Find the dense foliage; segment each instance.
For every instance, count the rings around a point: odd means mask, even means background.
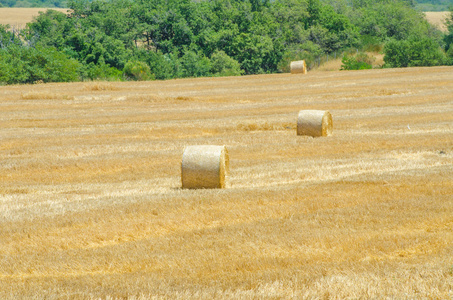
[[[447,52],[447,59],[449,60],[449,64],[452,64],[453,66],[453,8],[452,6],[450,16],[447,20],[447,26],[448,32],[444,39],[446,44],[445,49]]]
[[[0,7],[32,7],[55,8],[68,8],[68,0],[0,0]],[[445,11],[449,9],[449,7],[453,5],[453,0],[407,0],[406,2],[415,7],[420,11]],[[351,0],[350,2],[353,6],[355,3],[363,3],[363,0]]]
[[[0,82],[11,83],[24,83],[40,81],[49,82],[66,82],[78,80],[77,69],[81,66],[75,59],[69,58],[62,53],[51,47],[44,48],[40,46],[34,47],[22,47],[14,45],[2,51],[0,57],[0,65],[2,69],[0,72]]]
[[[71,14],[66,14],[51,10],[41,14],[21,32],[12,32],[6,27],[0,27],[0,83],[19,83],[41,81],[67,81],[81,79],[145,80],[208,76],[221,76],[280,72],[287,71],[290,60],[305,59],[310,66],[322,55],[340,52],[353,48],[365,51],[384,44],[386,66],[397,67],[421,65],[437,65],[451,62],[444,50],[451,52],[452,24],[448,35],[444,35],[427,23],[422,14],[414,10],[414,1],[328,0],[216,0],[204,1],[182,0],[70,0]],[[346,69],[366,67],[361,62],[364,57],[345,57]],[[14,76],[23,71],[28,75]]]
[[[387,65],[391,67],[400,67],[423,66],[430,66],[441,65],[446,62],[446,58],[435,41],[428,38],[411,37],[410,39],[397,41],[393,40],[387,43],[385,47],[385,55],[384,59]]]

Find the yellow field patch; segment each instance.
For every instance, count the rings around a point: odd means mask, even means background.
[[[439,29],[445,32],[449,31],[448,30],[445,23],[446,19],[450,16],[450,12],[425,12],[426,18],[428,21],[429,22],[434,25]]]
[[[68,9],[54,8],[12,8],[0,7],[0,24],[5,25],[9,25],[14,28],[20,29],[24,29],[27,23],[32,22],[33,18],[39,16],[39,12],[44,12],[50,9],[62,12],[67,14]]]
[[[103,82],[1,86],[0,94],[0,298],[142,299],[287,298],[427,298],[450,299],[453,291],[453,134],[453,67],[432,67],[354,71],[310,72],[305,75],[283,74],[141,82]],[[226,189],[181,189],[181,161],[184,149],[188,145],[227,145],[230,170]],[[298,112],[305,109],[329,110],[333,120],[332,136],[314,138],[296,134]]]

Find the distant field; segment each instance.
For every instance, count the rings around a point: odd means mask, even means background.
[[[148,299],[152,297],[173,299],[452,299],[453,289],[453,67],[434,67],[354,71],[310,72],[306,75],[279,74],[225,78],[208,78],[145,82],[100,82],[3,86],[0,93],[0,299]],[[226,190],[182,190],[180,179],[180,165],[184,146],[199,144],[227,145],[231,170]],[[334,126],[333,135],[325,138],[296,136],[297,112],[303,109],[331,110]]]
[[[446,19],[449,15],[451,13],[447,12],[425,12],[426,17],[428,21],[432,24],[436,25],[439,29],[443,31],[447,31],[447,29],[444,23]]]
[[[0,8],[0,24],[4,25],[9,24],[13,27],[21,29],[25,27],[25,25],[33,20],[33,17],[38,16],[40,12],[45,12],[48,8]],[[61,9],[53,8],[51,9],[63,12],[67,12],[68,9]]]

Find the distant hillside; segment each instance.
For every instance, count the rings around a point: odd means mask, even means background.
[[[57,8],[68,8],[67,0],[0,0],[0,7],[34,7]],[[453,0],[415,0],[416,8],[421,11],[447,11],[453,4]]]
[[[421,11],[448,11],[453,5],[453,0],[417,0],[416,3],[416,8]]]
[[[453,0],[418,0],[416,6],[417,9],[421,11],[448,11],[453,5]]]
[[[12,7],[41,8],[67,8],[67,1],[65,0],[0,0],[0,7]]]

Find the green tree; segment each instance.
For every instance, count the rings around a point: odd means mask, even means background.
[[[0,82],[4,82],[9,84],[18,83],[32,83],[37,81],[50,82],[64,82],[75,81],[79,79],[79,70],[81,66],[76,60],[69,58],[63,53],[52,47],[46,48],[39,46],[35,47],[25,47],[17,45],[13,45],[4,49],[0,49]]]
[[[268,36],[263,36],[246,33],[242,33],[235,37],[230,47],[230,52],[234,58],[238,60],[246,74],[253,74],[264,73],[268,69],[272,68],[273,63],[272,58],[274,47],[272,39]]]
[[[397,40],[392,40],[387,43],[384,48],[385,57],[384,55],[385,67],[400,67],[423,66],[433,66],[442,65],[445,61],[445,55],[442,51],[438,43],[429,38],[413,36],[406,40],[399,41]]]
[[[393,38],[398,40],[402,40],[406,39],[410,36],[417,35],[429,35],[432,30],[432,26],[427,22],[422,13],[415,10],[403,2],[399,1],[392,2],[378,1],[360,8],[354,11],[350,18],[354,25],[358,28],[361,35],[377,37],[382,41],[384,41],[389,38]]]
[[[270,12],[272,15],[276,25],[274,31],[277,36],[281,37],[285,46],[288,46],[292,44],[304,44],[308,39],[308,31],[306,27],[309,18],[308,5],[307,1],[299,0],[280,0],[274,2]]]
[[[445,36],[445,40],[446,46],[445,48],[447,52],[450,48],[453,48],[453,5],[450,9],[450,11],[445,23],[447,27],[448,32],[447,33]]]
[[[151,73],[154,74],[155,78],[161,80],[175,78],[181,76],[178,72],[179,68],[179,63],[178,54],[174,53],[164,54],[160,51],[151,51],[141,48],[142,49],[137,49],[136,54],[137,59],[146,63],[150,68]]]
[[[310,39],[321,47],[325,52],[330,53],[343,48],[356,47],[358,44],[358,30],[349,20],[346,16],[336,13],[332,6],[324,6],[319,16],[319,24],[310,28]]]
[[[38,42],[42,45],[46,47],[55,47],[58,49],[63,49],[65,46],[65,36],[72,30],[74,25],[71,21],[71,19],[67,17],[67,15],[61,12],[53,10],[48,10],[44,12],[39,12],[39,16],[35,17],[33,22],[27,24],[26,32],[27,34],[27,38],[34,43]]]
[[[240,68],[240,63],[235,60],[229,56],[223,51],[217,50],[212,54],[211,59],[211,73],[215,76],[237,76],[242,74],[244,72]]]
[[[150,68],[146,63],[139,61],[130,61],[125,64],[124,70],[123,68],[123,73],[127,78],[128,79],[136,80],[140,81],[153,79],[155,78],[153,74],[151,72]]]
[[[8,25],[4,25],[0,24],[0,49],[5,48],[11,45],[21,45],[22,43],[20,36],[13,30],[10,29],[12,28]]]
[[[211,65],[209,58],[205,57],[202,52],[197,52],[194,50],[187,50],[184,55],[180,58],[182,69],[182,77],[201,77],[210,75]]]
[[[320,14],[322,9],[320,0],[306,0],[308,1],[307,5],[308,3],[307,9],[308,17],[306,21],[306,29],[307,29],[312,26],[317,24],[320,17]]]

